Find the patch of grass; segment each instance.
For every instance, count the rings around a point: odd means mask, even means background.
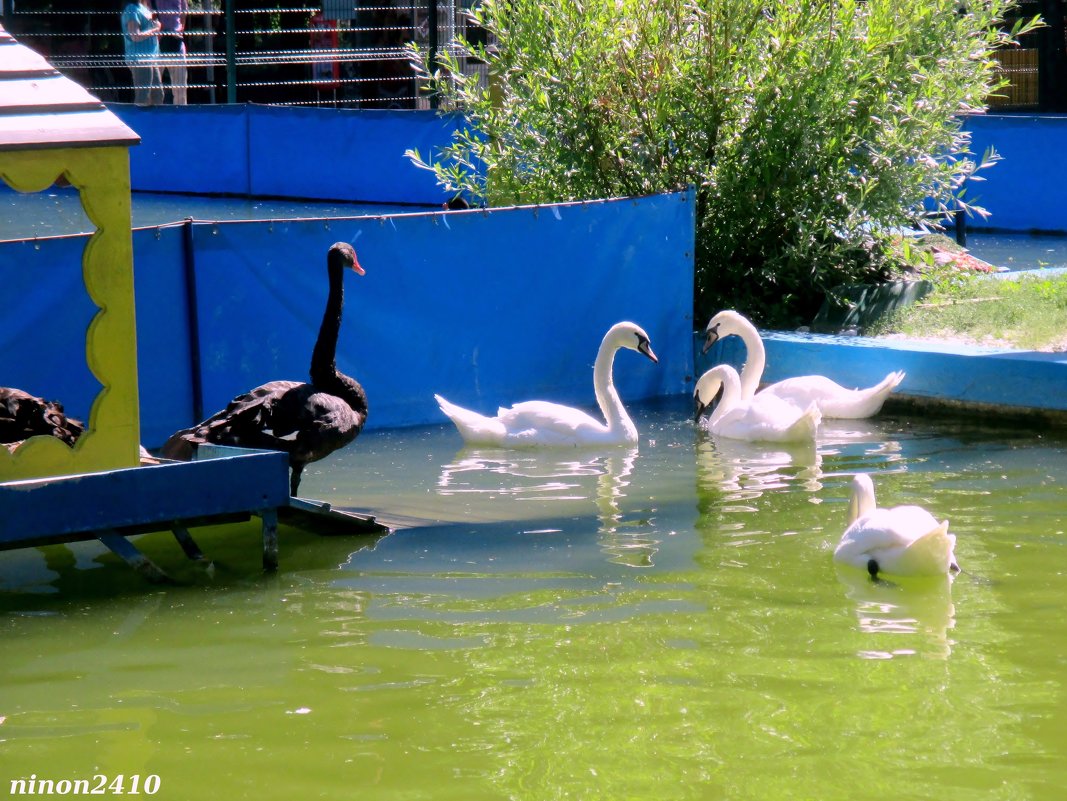
[[[1015,278],[995,278],[947,267],[935,267],[924,271],[924,277],[934,282],[935,290],[921,302],[889,314],[877,321],[868,333],[874,335],[899,334],[915,338],[938,339],[948,338],[983,344],[997,344],[1028,350],[1067,350],[1067,274],[1031,274]]]

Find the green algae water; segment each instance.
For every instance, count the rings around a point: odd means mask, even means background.
[[[258,526],[196,531],[212,566],[188,564],[168,534],[143,537],[139,543],[178,583],[154,588],[94,545],[0,553],[0,795],[38,783],[85,780],[105,793],[165,799],[760,799],[1060,799],[1067,784],[1067,628],[1063,621],[1067,440],[1047,433],[905,417],[830,422],[817,450],[766,448],[712,440],[694,430],[685,404],[672,401],[637,409],[640,449],[588,454],[459,450],[459,436],[447,426],[368,433],[347,450],[309,468],[302,489],[308,495],[417,524],[382,538],[321,537],[283,528],[279,572],[260,572]],[[845,523],[849,475],[871,471],[881,505],[920,503],[950,521],[965,574],[951,581],[880,585],[834,566],[831,555]]]

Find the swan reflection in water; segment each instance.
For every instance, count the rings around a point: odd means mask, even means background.
[[[507,496],[518,502],[546,503],[545,516],[556,518],[589,511],[589,501],[597,509],[599,546],[610,562],[635,567],[651,566],[660,543],[648,510],[625,510],[624,502],[638,455],[638,448],[610,448],[564,455],[558,451],[521,451],[471,448],[460,451],[451,463],[443,465],[436,487],[437,494],[444,496],[471,494],[492,498]]]
[[[824,421],[819,433],[818,442],[820,453],[824,456],[851,456],[876,457],[880,463],[889,464],[904,461],[902,443],[889,432],[884,425],[875,420],[852,420],[830,419]]]
[[[836,571],[839,579],[846,589],[846,595],[853,605],[859,631],[872,636],[870,647],[859,648],[857,655],[863,658],[884,659],[915,655],[938,658],[949,658],[953,642],[948,634],[955,625],[955,611],[951,595],[952,577],[948,575],[935,577],[873,581],[864,572],[837,565]]]
[[[751,500],[760,497],[764,492],[796,484],[811,493],[821,488],[822,458],[814,443],[772,443],[750,442],[717,437],[703,432],[697,443],[698,482],[703,490],[715,490],[724,494],[723,501]]]

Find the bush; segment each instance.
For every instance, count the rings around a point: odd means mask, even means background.
[[[726,306],[738,308],[768,326],[810,321],[828,287],[883,278],[894,265],[891,230],[930,223],[965,199],[960,187],[997,156],[971,157],[962,117],[981,108],[996,82],[992,52],[1038,24],[1037,19],[1003,32],[997,24],[1015,0],[842,0],[792,0],[770,4],[739,0],[484,0],[472,12],[473,21],[488,32],[490,46],[460,42],[429,65],[426,53],[411,53],[429,90],[436,92],[443,108],[463,111],[471,125],[438,154],[408,153],[417,165],[433,170],[442,186],[495,205],[648,194],[693,185],[697,188],[696,320]],[[462,72],[461,63],[472,56],[489,64],[489,86]]]

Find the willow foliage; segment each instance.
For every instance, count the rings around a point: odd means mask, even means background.
[[[430,65],[424,53],[411,53],[428,89],[437,93],[442,108],[461,111],[470,124],[437,154],[408,153],[417,165],[433,170],[442,185],[494,205],[639,195],[694,185],[698,193],[696,319],[730,305],[769,325],[809,321],[828,287],[885,275],[890,266],[891,230],[928,223],[961,201],[978,215],[963,186],[997,156],[973,156],[963,125],[967,114],[981,111],[997,83],[993,52],[1039,24],[1035,19],[1006,31],[1000,22],[1015,0],[786,0],[760,3],[747,0],[481,0],[471,12],[473,21],[487,32],[490,46],[455,41]],[[465,57],[488,63],[488,85],[460,70]]]

